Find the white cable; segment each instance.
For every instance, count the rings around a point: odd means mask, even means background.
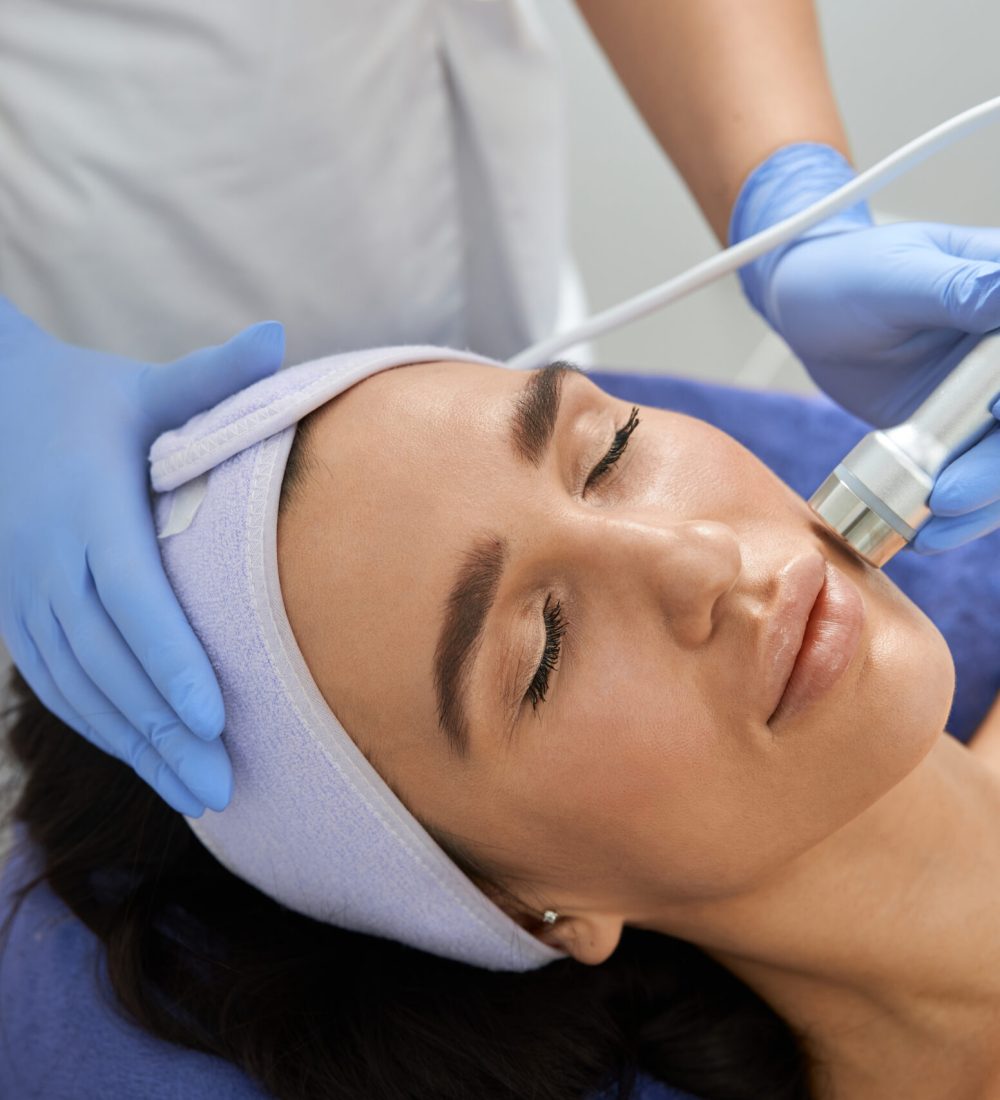
[[[615,329],[676,300],[735,270],[772,249],[791,240],[824,219],[868,197],[929,156],[973,131],[1000,112],[999,95],[953,117],[900,148],[835,191],[805,209],[722,251],[662,284],[588,318],[573,328],[539,342],[507,361],[506,366],[516,369],[533,369],[545,365],[559,352],[575,344]]]

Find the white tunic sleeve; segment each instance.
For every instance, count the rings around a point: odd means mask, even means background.
[[[369,345],[435,343],[504,358],[582,318],[587,306],[568,246],[565,103],[559,57],[529,0],[6,0],[0,23],[0,291],[54,334],[83,345],[149,360],[165,360],[228,337],[251,322],[274,317],[286,325],[288,363]],[[575,349],[577,361],[591,362],[586,347]]]

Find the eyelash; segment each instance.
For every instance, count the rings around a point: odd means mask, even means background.
[[[533,710],[537,710],[539,703],[544,702],[549,684],[549,673],[557,667],[561,649],[561,641],[566,629],[566,624],[562,614],[561,603],[557,601],[551,605],[551,595],[546,598],[543,613],[546,635],[545,645],[540,663],[526,694],[526,699],[531,702]]]
[[[562,638],[566,629],[566,623],[562,614],[561,603],[557,600],[553,605],[551,594],[546,599],[543,610],[546,638],[541,661],[526,694],[526,700],[530,702],[534,711],[545,700],[549,685],[549,675],[557,667],[561,651]],[[617,431],[608,451],[588,477],[585,488],[591,485],[607,473],[623,455],[633,432],[639,424],[638,407],[633,407],[625,425]]]
[[[629,417],[625,425],[617,431],[608,452],[596,465],[586,481],[585,489],[601,478],[617,463],[624,453],[632,434],[640,422],[638,415],[638,407],[633,406]]]

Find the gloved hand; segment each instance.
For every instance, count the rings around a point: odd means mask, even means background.
[[[207,656],[188,623],[163,570],[150,503],[148,450],[157,436],[279,368],[284,352],[283,326],[271,321],[248,328],[221,346],[204,348],[167,365],[152,365],[77,347],[53,338],[0,297],[0,632],[18,669],[44,705],[89,741],[128,764],[176,810],[197,817],[208,806],[219,811],[229,803],[232,769],[219,735],[225,722],[221,692]]]
[[[1000,326],[1000,229],[906,222],[875,227],[866,204],[859,204],[818,224],[797,240],[770,252],[740,270],[741,282],[752,305],[786,341],[819,387],[849,411],[880,428],[905,420],[987,332]],[[783,147],[758,166],[745,181],[730,216],[730,243],[736,243],[803,209],[857,175],[842,155],[827,145],[803,143]],[[933,513],[910,546],[919,553],[932,554],[961,545],[1000,527],[1000,440],[997,426],[941,472],[928,503]]]

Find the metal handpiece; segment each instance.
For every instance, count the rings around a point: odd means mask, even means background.
[[[1000,329],[988,335],[954,368],[906,421],[891,428],[873,431],[860,440],[810,498],[809,505],[828,526],[870,564],[880,568],[913,538],[930,513],[927,503],[938,475],[947,464],[974,445],[996,421],[990,408],[1000,393]]]

